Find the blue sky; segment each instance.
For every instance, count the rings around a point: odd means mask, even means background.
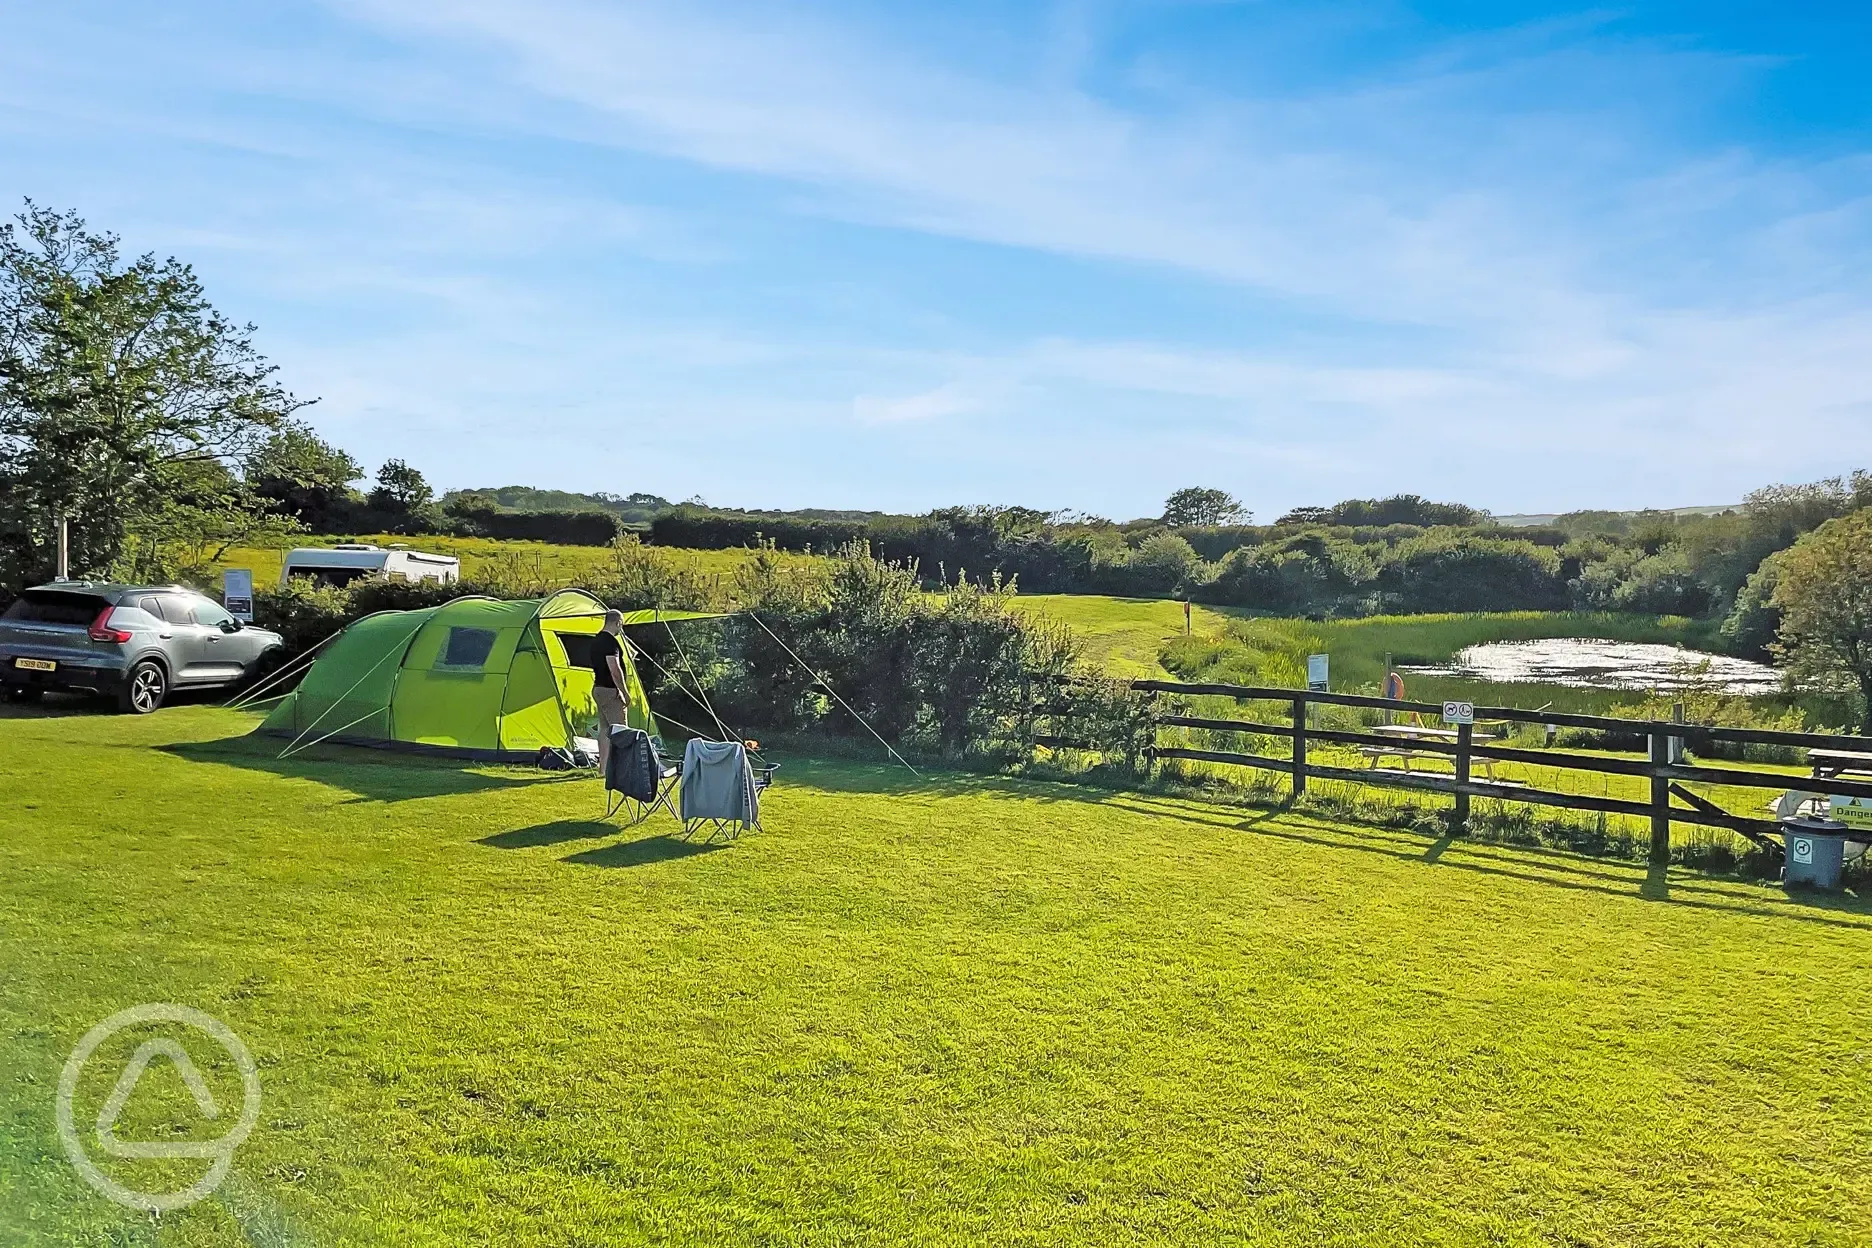
[[[369,463],[404,456],[444,486],[523,484],[702,497],[726,505],[919,509],[959,502],[1013,502],[1124,517],[1151,513],[1181,484],[1222,485],[1267,519],[1290,506],[1411,490],[1509,512],[1729,502],[1764,481],[1811,479],[1872,463],[1872,6],[1674,4],[1595,9],[1489,3],[631,4],[571,0],[139,5],[0,1],[0,199],[72,208],[141,249],[191,260],[225,313],[248,320],[321,431]]]

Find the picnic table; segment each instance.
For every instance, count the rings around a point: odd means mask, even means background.
[[[1370,731],[1376,735],[1396,738],[1396,745],[1362,745],[1359,752],[1369,759],[1372,768],[1376,769],[1384,758],[1395,757],[1402,762],[1404,770],[1411,771],[1413,761],[1421,759],[1453,762],[1453,756],[1444,752],[1414,748],[1414,743],[1429,741],[1456,741],[1461,734],[1454,728],[1408,724],[1390,724],[1373,727]],[[1495,779],[1493,768],[1495,760],[1485,757],[1473,757],[1472,764],[1480,767],[1491,782]]]
[[[1841,778],[1850,774],[1872,776],[1872,753],[1827,749],[1809,749],[1809,758],[1813,778],[1824,779]]]

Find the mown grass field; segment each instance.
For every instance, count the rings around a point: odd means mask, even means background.
[[[1872,1239],[1863,1165],[1872,1152],[1872,909],[1863,898],[1791,900],[1772,888],[1145,795],[787,758],[762,831],[715,851],[598,824],[595,782],[325,749],[280,764],[237,713],[189,705],[143,719],[4,710],[0,730],[0,1240],[8,1244],[1018,1244],[1853,1245]],[[225,1020],[258,1056],[265,1099],[258,1125],[216,1197],[156,1225],[93,1196],[66,1163],[52,1128],[52,1092],[71,1046],[98,1019],[145,1000],[191,1004]],[[125,1138],[186,1131],[185,1095],[172,1081],[127,1108]],[[81,1105],[96,1105],[115,1075],[107,1067],[80,1088]]]
[[[344,539],[386,546],[401,542],[417,550],[458,557],[462,562],[462,577],[473,581],[493,574],[572,584],[595,577],[613,564],[608,548],[501,539],[424,536],[403,536],[379,534],[348,539],[307,535],[293,544],[297,546],[328,547]],[[251,568],[257,586],[277,586],[289,547],[238,547],[229,551],[214,564],[215,568]],[[698,550],[658,548],[685,566],[710,574],[730,575],[750,556],[747,550]],[[775,556],[784,561],[806,561],[815,557],[781,552]]]
[[[1066,625],[1082,643],[1087,659],[1115,676],[1169,678],[1159,659],[1163,646],[1184,632],[1183,604],[1168,600],[1068,594],[1019,594],[1012,600],[1015,606]],[[1199,633],[1216,631],[1232,616],[1228,611],[1197,605],[1192,607],[1192,627]]]

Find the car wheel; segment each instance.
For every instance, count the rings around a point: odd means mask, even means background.
[[[7,687],[4,691],[4,700],[14,702],[29,703],[39,701],[43,693],[42,689],[29,687]]]
[[[134,665],[128,674],[119,698],[119,706],[126,712],[136,714],[148,714],[160,708],[167,693],[167,678],[161,666],[153,661],[145,660]]]

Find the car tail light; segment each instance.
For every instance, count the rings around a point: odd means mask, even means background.
[[[88,629],[88,635],[91,640],[101,642],[128,643],[132,638],[132,632],[112,627],[108,621],[113,609],[107,606],[97,617]]]

